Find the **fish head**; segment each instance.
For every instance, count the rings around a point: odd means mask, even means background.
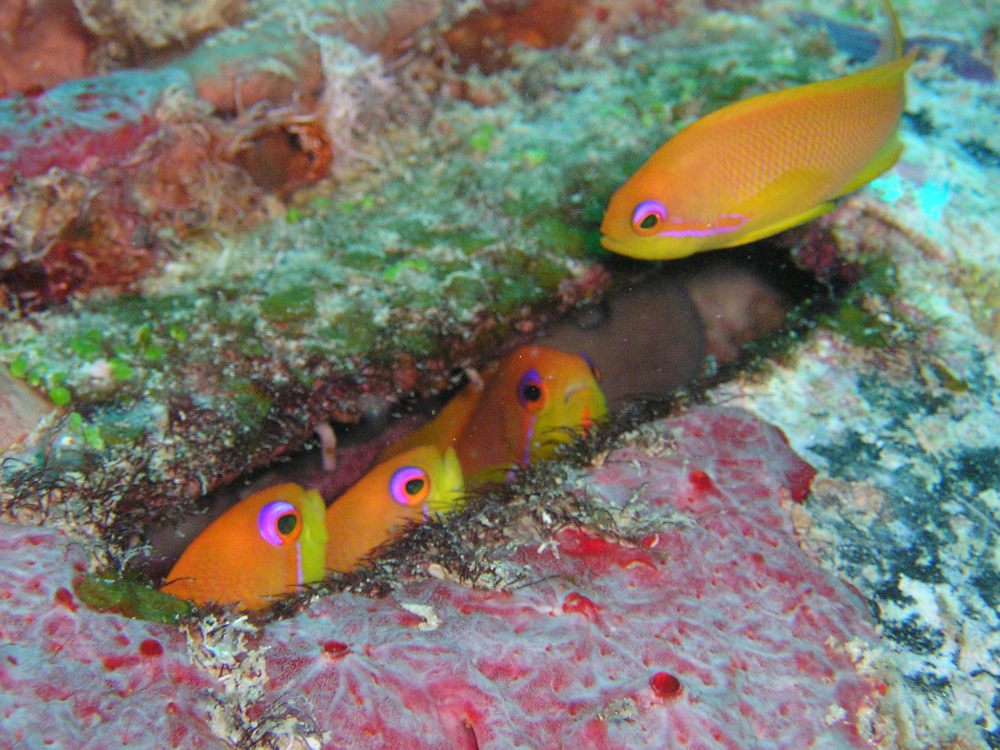
[[[454,448],[447,448],[443,454],[436,446],[424,445],[415,447],[404,452],[386,462],[385,471],[386,481],[385,488],[389,501],[399,506],[412,508],[425,518],[433,514],[444,514],[459,508],[464,492],[463,472]]]
[[[738,214],[719,211],[704,215],[712,202],[698,198],[703,191],[694,179],[686,192],[674,185],[668,170],[658,168],[657,160],[653,158],[642,167],[612,195],[601,224],[601,245],[611,252],[643,260],[660,260],[684,258],[700,251],[727,246],[730,239],[746,222],[747,218]]]
[[[212,522],[188,546],[168,575],[161,590],[196,603],[233,605],[240,609],[261,609],[269,606],[271,598],[293,592],[297,587],[320,579],[323,575],[326,538],[323,501],[319,493],[288,483],[268,488],[243,499]]]
[[[504,359],[495,379],[487,386],[510,404],[504,414],[504,427],[508,443],[517,446],[514,463],[526,464],[536,460],[551,457],[559,444],[571,442],[576,435],[584,433],[607,415],[606,401],[600,387],[596,368],[586,356],[535,345],[519,347]]]
[[[428,519],[432,513],[441,514],[454,510],[459,504],[464,493],[463,472],[453,449],[448,449],[443,456],[436,446],[420,445],[405,450],[379,462],[341,496],[334,500],[326,510],[325,521],[329,539],[326,549],[325,565],[328,569],[343,572],[354,570],[375,550],[395,538],[410,525]]]

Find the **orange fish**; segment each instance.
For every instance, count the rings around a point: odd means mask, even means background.
[[[273,597],[293,592],[298,586],[323,578],[327,534],[323,519],[325,504],[317,492],[289,483],[269,488],[245,498],[212,522],[189,545],[167,576],[162,591],[199,604],[235,605],[239,609],[257,610],[267,607]]]
[[[432,514],[442,514],[454,509],[460,501],[464,491],[461,467],[453,450],[449,449],[442,454],[436,447],[421,444],[380,462],[360,480],[329,506],[325,518],[328,541],[325,559],[328,569],[344,572],[352,571],[370,552],[390,540],[412,523],[422,522]]]
[[[468,485],[504,479],[513,467],[552,456],[560,443],[567,443],[607,414],[606,404],[591,362],[586,357],[530,344],[516,349],[483,375],[482,383],[470,383],[442,409],[435,419],[388,448],[383,455],[390,456],[415,445],[432,444],[443,450],[454,447]]]
[[[641,259],[676,259],[702,251],[736,246],[762,239],[808,221],[832,209],[834,200],[861,187],[895,164],[901,150],[896,130],[905,104],[904,77],[915,53],[902,57],[902,34],[890,0],[883,0],[892,32],[884,44],[892,58],[887,62],[844,77],[757,96],[720,109],[689,125],[659,148],[612,196],[601,226],[603,246],[614,252]]]

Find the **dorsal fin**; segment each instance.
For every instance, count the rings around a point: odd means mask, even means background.
[[[882,8],[888,24],[888,29],[881,42],[878,56],[876,60],[876,65],[901,58],[904,52],[904,38],[899,20],[891,0],[881,0]]]

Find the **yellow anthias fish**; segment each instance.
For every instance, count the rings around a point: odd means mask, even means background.
[[[592,365],[586,357],[536,345],[528,345],[516,349],[483,375],[482,383],[470,383],[428,424],[389,447],[382,455],[391,456],[414,445],[431,444],[442,450],[454,448],[460,461],[467,485],[503,480],[513,467],[552,456],[560,443],[566,443],[607,415],[607,407]]]
[[[318,492],[289,483],[269,488],[243,499],[206,527],[189,545],[167,576],[162,591],[199,604],[235,605],[239,609],[257,610],[267,607],[274,597],[293,592],[299,586],[323,578],[327,535],[323,517],[325,505]]]
[[[896,130],[905,104],[904,77],[915,53],[902,57],[902,37],[897,17],[889,0],[883,1],[892,31],[885,45],[891,56],[889,62],[843,77],[753,97],[712,113],[691,124],[661,146],[612,196],[601,226],[603,246],[614,252],[641,259],[676,259],[702,251],[736,246],[762,239],[815,218],[832,209],[834,200],[863,186],[896,163],[901,150]]]
[[[328,538],[325,560],[328,569],[343,572],[352,571],[373,550],[391,539],[413,522],[422,522],[432,514],[441,514],[451,511],[460,503],[464,490],[462,470],[454,450],[439,451],[436,446],[422,445],[404,451],[379,463],[360,480],[332,503],[326,511],[325,521]]]

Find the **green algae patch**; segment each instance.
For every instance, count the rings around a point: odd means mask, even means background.
[[[259,384],[249,381],[237,381],[231,385],[230,396],[231,413],[236,417],[241,425],[245,427],[252,427],[260,425],[267,417],[274,404],[273,400]]]
[[[543,248],[553,253],[558,253],[580,258],[593,254],[592,250],[599,244],[599,232],[564,220],[555,216],[544,216],[533,223],[532,228],[539,243]]]
[[[430,265],[424,258],[409,258],[389,265],[382,273],[382,280],[392,283],[398,280],[402,274],[411,271],[420,274],[426,274],[430,269]]]
[[[82,359],[89,362],[97,359],[105,353],[104,337],[99,330],[91,328],[69,338],[67,342],[68,348]]]
[[[294,287],[265,296],[259,303],[261,314],[274,322],[290,322],[301,321],[316,315],[315,291],[308,287]]]
[[[899,291],[899,283],[894,265],[888,258],[873,258],[862,265],[859,278],[849,289],[833,313],[824,313],[817,316],[818,323],[840,334],[856,345],[876,349],[888,346],[901,335],[911,338],[914,333],[912,324],[889,312],[888,303],[885,310],[878,309],[875,300],[891,301]]]
[[[72,395],[68,388],[56,385],[48,390],[48,395],[53,404],[60,407],[68,405],[72,399]]]
[[[891,332],[889,327],[878,319],[876,315],[847,303],[843,303],[834,315],[821,315],[817,320],[824,326],[842,335],[854,344],[869,348],[881,348],[889,345]]]
[[[74,590],[78,598],[87,606],[97,611],[115,613],[126,617],[164,624],[175,624],[193,611],[191,605],[187,602],[159,591],[135,574],[127,573],[119,575],[88,573],[74,581]]]

